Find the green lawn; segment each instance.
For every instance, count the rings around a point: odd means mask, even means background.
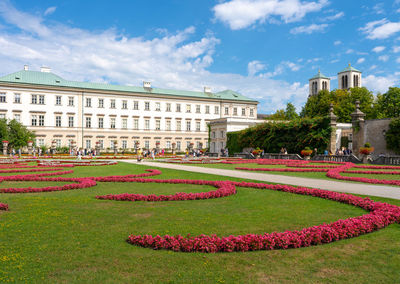
[[[162,250],[158,251],[129,245],[125,241],[129,234],[216,234],[220,236],[292,230],[364,214],[365,210],[335,202],[317,198],[273,191],[239,188],[237,194],[229,197],[210,200],[159,202],[121,202],[94,199],[96,195],[115,193],[170,194],[180,191],[187,192],[197,192],[215,189],[209,186],[130,183],[99,183],[96,187],[60,192],[19,194],[0,194],[0,202],[9,203],[9,212],[0,211],[0,282],[14,282],[116,283],[174,282],[189,283],[209,282],[213,283],[250,282],[333,282],[393,283],[400,279],[400,225],[394,224],[378,232],[352,239],[315,247],[288,250],[209,254],[199,253],[180,253]],[[76,167],[73,173],[64,177],[119,175],[142,173],[149,166],[120,163],[116,166],[90,167]],[[237,179],[160,168],[163,174],[154,178],[206,179],[211,180]],[[32,185],[37,186],[42,183],[2,182],[1,187]],[[400,205],[400,200],[372,198],[378,200]]]
[[[189,164],[187,165],[223,169],[235,170],[236,167],[259,168],[291,168],[284,165],[262,165],[256,164],[249,163],[245,164]],[[262,171],[253,171],[251,172],[270,174],[289,176],[303,177],[308,178],[322,179],[331,180],[336,180],[326,176],[326,172],[284,172]],[[342,173],[343,176],[360,177],[370,178],[383,179],[400,180],[400,175],[380,174],[373,174],[375,175],[367,174],[358,174]],[[352,168],[348,170],[358,170],[363,171],[374,170],[373,169]],[[400,171],[400,165],[398,170],[374,169],[377,171]],[[239,170],[244,172],[248,172],[250,171],[244,170]],[[345,181],[351,183],[353,181]]]

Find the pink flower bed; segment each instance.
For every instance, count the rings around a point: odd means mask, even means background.
[[[367,198],[363,198],[351,195],[323,190],[282,185],[275,185],[258,183],[236,182],[228,182],[236,186],[264,189],[268,189],[318,197],[353,205],[364,209],[370,211],[370,213],[358,217],[341,220],[328,224],[324,224],[303,229],[299,231],[292,231],[265,233],[260,235],[256,234],[250,234],[235,236],[219,237],[215,235],[201,235],[193,237],[189,235],[185,237],[180,235],[174,236],[167,235],[163,236],[141,235],[130,235],[126,241],[131,244],[156,249],[165,249],[184,252],[205,252],[209,253],[224,252],[284,249],[304,247],[323,244],[358,236],[378,230],[396,222],[400,224],[400,207],[380,202],[375,202]]]
[[[0,204],[0,210],[2,210],[7,211],[9,208],[7,204],[1,203]]]
[[[96,181],[105,182],[123,182],[128,181],[133,178],[145,177],[154,176],[162,174],[162,172],[158,170],[154,169],[146,169],[147,173],[138,174],[134,175],[114,176],[96,177],[89,177],[92,179]]]
[[[217,181],[195,180],[182,180],[174,179],[170,180],[152,179],[137,179],[121,178],[120,181],[125,182],[157,183],[178,184],[185,184],[208,185],[213,186],[217,188],[217,190],[207,192],[193,193],[189,193],[179,192],[175,194],[169,195],[154,195],[130,194],[126,193],[113,195],[113,194],[101,196],[95,196],[99,199],[104,199],[122,201],[176,201],[191,200],[208,199],[224,197],[231,195],[236,194],[236,190],[234,185],[228,181]]]

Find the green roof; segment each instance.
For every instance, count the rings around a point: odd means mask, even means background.
[[[319,69],[318,72],[318,74],[317,74],[308,80],[317,79],[321,79],[319,78],[324,79],[329,79],[330,81],[330,78],[321,73]]]
[[[348,72],[350,71],[362,73],[362,72],[354,68],[350,65],[350,62],[348,66],[349,67],[347,67],[338,73]]]
[[[205,98],[209,99],[222,100],[247,101],[256,103],[256,101],[231,90],[227,90],[215,93],[210,93],[190,91],[155,88],[148,88],[132,86],[117,85],[101,83],[81,82],[66,80],[55,74],[48,72],[31,71],[27,70],[22,70],[11,74],[0,77],[0,83],[6,83],[27,84],[44,86],[61,87],[84,89],[90,90],[111,91],[134,93],[154,94],[187,97]]]

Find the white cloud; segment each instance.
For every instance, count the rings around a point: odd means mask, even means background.
[[[383,51],[383,49],[384,51],[386,47],[384,46],[377,46],[373,48],[372,51],[376,53],[379,53]]]
[[[400,63],[400,58],[399,56],[396,60],[397,63]]]
[[[358,29],[361,31],[365,34],[366,34],[368,39],[383,39],[387,38],[400,31],[400,22],[391,22],[384,18],[384,19],[367,23],[365,27]]]
[[[260,61],[255,60],[248,63],[248,74],[249,76],[253,76],[257,73],[264,69],[265,69],[265,65],[260,62]]]
[[[56,11],[56,7],[54,6],[47,8],[45,12],[44,13],[45,16],[52,14]]]
[[[361,63],[365,62],[365,58],[360,58],[357,60],[357,64],[361,64]]]
[[[371,71],[377,68],[379,66],[375,65],[373,65],[368,69]]]
[[[373,8],[374,12],[377,14],[384,14],[385,12],[384,7],[384,3],[380,3],[376,4]]]
[[[392,48],[394,53],[396,53],[400,52],[400,46],[393,46]]]
[[[343,43],[339,40],[335,40],[337,41],[334,41],[334,45],[336,46],[341,44]]]
[[[379,56],[378,59],[379,60],[385,62],[387,62],[389,60],[389,56],[387,55],[381,55],[383,56]]]
[[[323,18],[320,19],[323,21],[332,21],[340,18],[344,16],[344,12],[340,12],[336,13],[337,14],[331,16],[327,16]]]
[[[382,76],[369,75],[363,78],[363,86],[377,94],[377,92],[383,93],[387,91],[389,87],[392,87],[398,84],[399,79],[398,77],[394,75],[390,75],[386,77]]]
[[[243,75],[230,73],[214,73],[207,70],[213,63],[213,57],[220,40],[210,33],[201,36],[195,34],[195,28],[190,27],[182,31],[160,35],[149,39],[127,36],[114,29],[94,32],[52,22],[49,26],[41,17],[18,11],[7,1],[1,0],[0,5],[0,17],[9,28],[0,30],[0,74],[6,74],[20,70],[24,64],[29,64],[31,70],[38,70],[41,65],[50,66],[55,73],[68,80],[102,82],[131,85],[141,85],[143,80],[150,80],[155,87],[185,90],[202,90],[202,86],[211,86],[214,93],[228,88],[260,101],[259,112],[271,112],[284,107],[287,101],[292,101],[298,109],[303,105],[307,98],[308,91],[307,84],[295,83],[291,84],[285,81],[272,79],[271,76],[280,74],[287,69],[294,71],[299,70],[300,66],[290,61],[284,61],[277,65],[272,73],[267,73],[256,76],[250,76],[262,71],[261,66],[254,63],[249,69],[249,75]]]
[[[324,32],[324,31],[328,26],[328,24],[318,24],[320,25],[314,24],[312,24],[308,26],[301,26],[293,28],[290,31],[290,33],[295,34],[301,34],[299,33],[310,34],[316,32]]]
[[[349,49],[344,53],[349,54],[354,53],[354,50],[353,49]]]
[[[305,17],[307,13],[319,11],[329,3],[328,0],[319,0],[315,2],[302,2],[299,0],[231,0],[231,1],[220,3],[213,7],[214,14],[216,19],[229,25],[232,30],[237,30],[249,27],[256,23],[263,23],[267,20],[272,20],[276,22],[277,18],[286,23],[298,21]]]

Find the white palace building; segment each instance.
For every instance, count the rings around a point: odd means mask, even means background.
[[[42,67],[40,71],[31,71],[26,65],[23,70],[0,77],[0,118],[15,119],[36,133],[36,144],[50,146],[53,141],[59,146],[69,146],[74,142],[78,148],[94,148],[96,143],[103,149],[108,148],[113,149],[116,144],[118,148],[133,149],[138,141],[140,148],[152,149],[157,145],[161,148],[170,149],[174,142],[177,150],[184,150],[192,143],[194,148],[207,148],[209,134],[208,125],[210,121],[229,117],[247,120],[257,119],[257,106],[258,102],[233,91],[229,90],[214,93],[206,86],[202,92],[153,88],[150,82],[144,82],[142,87],[116,85],[97,83],[69,81],[56,75],[48,68]]]

